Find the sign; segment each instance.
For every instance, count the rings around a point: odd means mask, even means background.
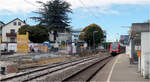
[[[137,52],[137,56],[140,57],[141,55],[141,51],[139,49]]]
[[[28,51],[29,45],[29,35],[27,31],[26,35],[17,35],[17,52],[22,53],[28,53],[29,49]]]
[[[135,50],[138,50],[136,51],[141,50],[141,46],[135,46]]]
[[[43,46],[47,46],[49,50],[51,47],[51,46],[49,42],[45,42],[44,41]]]
[[[87,48],[87,43],[84,43],[84,48]]]

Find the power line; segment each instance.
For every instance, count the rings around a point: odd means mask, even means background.
[[[36,5],[27,0],[24,0],[25,2],[33,6],[40,7]]]
[[[83,2],[84,1],[80,0],[79,1],[83,6],[84,7],[90,12],[91,12],[91,16],[92,15],[96,18],[98,17],[91,11],[90,10]]]

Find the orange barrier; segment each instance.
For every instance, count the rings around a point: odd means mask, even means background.
[[[34,48],[36,48],[41,51],[47,53],[48,51],[48,47],[46,46],[34,46]]]
[[[137,54],[138,57],[141,56],[141,51],[139,50],[138,49]]]

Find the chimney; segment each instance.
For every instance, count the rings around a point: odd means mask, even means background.
[[[26,23],[25,19],[23,22],[26,24]]]

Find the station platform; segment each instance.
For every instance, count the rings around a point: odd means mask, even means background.
[[[140,74],[139,72],[138,74],[138,65],[136,64],[130,64],[128,55],[126,54],[121,54],[117,56],[116,56],[110,61],[109,62],[109,63],[104,66],[105,67],[101,69],[103,70],[101,70],[92,78],[91,82],[97,81],[98,82],[150,82],[150,79],[144,79]]]

